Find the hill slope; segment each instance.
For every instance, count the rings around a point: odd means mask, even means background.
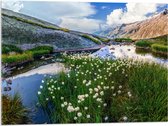
[[[121,37],[129,37],[133,39],[141,39],[152,38],[165,35],[168,35],[168,14],[166,13],[163,13],[156,15],[146,20],[138,22],[127,24],[123,24],[119,26],[112,28],[107,29],[108,33],[107,34],[104,30],[102,33],[102,34],[112,38]]]
[[[97,44],[92,41],[81,36],[81,34],[86,34],[84,33],[77,32],[75,31],[71,31],[67,29],[63,28],[61,28],[58,26],[29,16],[14,12],[6,9],[2,9],[2,42],[5,43],[18,45],[24,48],[29,48],[28,45],[29,45],[31,49],[31,46],[42,44],[49,44],[53,46],[55,47],[53,48],[76,48],[91,47],[97,45]]]

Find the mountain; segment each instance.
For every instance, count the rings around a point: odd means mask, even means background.
[[[62,28],[56,25],[39,19],[29,16],[19,13],[14,12],[10,10],[4,9],[2,9],[2,15],[1,13],[2,19],[2,42],[8,44],[14,44],[19,46],[24,49],[32,48],[36,45],[44,44],[48,44],[54,46],[54,48],[58,49],[65,48],[77,48],[92,47],[97,45],[95,42],[82,36],[87,33],[85,33],[74,31],[64,28]],[[91,38],[95,38],[92,35],[88,34],[87,35],[93,37]]]
[[[159,36],[168,35],[168,11],[166,10],[161,13],[153,16],[146,20],[141,21],[127,24],[123,24],[115,27],[109,28],[106,30],[101,32],[99,35],[107,36],[111,38],[124,37],[128,37],[135,40],[140,39],[154,38]]]

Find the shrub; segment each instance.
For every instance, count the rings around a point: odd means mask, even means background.
[[[136,41],[135,45],[141,47],[151,47],[151,46],[153,43],[149,41],[145,40],[141,40],[137,42]]]
[[[168,52],[168,46],[158,44],[154,44],[150,47],[152,47],[152,51],[158,52],[156,51],[163,52]]]
[[[2,54],[7,54],[11,52],[13,52],[22,53],[23,51],[21,49],[14,45],[6,44],[2,44]]]
[[[23,53],[23,54],[9,55],[4,55],[6,54],[2,55],[2,63],[16,63],[23,62],[29,60],[33,60],[32,54],[30,53]]]
[[[115,38],[115,41],[118,42],[133,42],[133,40],[129,38]]]
[[[20,96],[17,94],[16,94],[12,97],[8,97],[10,96],[4,95],[2,97],[2,123],[3,125],[8,124],[25,124],[31,121],[29,119],[28,116],[28,109],[25,108],[22,104],[22,102]]]
[[[97,44],[101,44],[101,42],[97,39],[93,37],[86,34],[83,34],[82,37],[86,38],[96,43]]]

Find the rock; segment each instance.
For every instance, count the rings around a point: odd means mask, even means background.
[[[11,79],[7,79],[9,80],[6,80],[7,84],[11,84],[10,85],[12,84],[12,80]]]

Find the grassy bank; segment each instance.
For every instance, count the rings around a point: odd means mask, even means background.
[[[9,124],[7,125],[12,124],[26,124],[31,121],[29,120],[28,115],[28,111],[22,104],[22,102],[20,96],[17,94],[16,94],[12,97],[8,97],[10,96],[4,95],[2,97],[2,124],[4,125]]]
[[[141,121],[139,122],[148,121],[167,121],[167,69],[160,65],[147,63],[140,61],[118,60],[114,61],[110,60],[105,60],[89,58],[87,55],[80,56],[79,54],[75,56],[65,56],[66,67],[67,65],[70,69],[70,72],[68,74],[64,73],[60,73],[59,76],[52,76],[45,78],[42,82],[44,86],[40,86],[40,90],[38,91],[38,95],[39,103],[48,114],[50,118],[53,123],[89,123],[112,122],[130,122]]]
[[[129,38],[115,38],[115,41],[118,42],[133,42],[133,40]]]
[[[159,44],[154,44],[151,46],[152,50],[158,52],[156,51],[163,52],[167,53],[168,49],[168,46],[163,45]]]
[[[18,63],[26,61],[30,61],[33,60],[33,57],[31,53],[23,53],[21,54],[7,55],[2,55],[2,63],[9,63],[7,64],[14,63]]]
[[[32,61],[32,60],[40,57],[46,54],[49,54],[53,52],[53,47],[49,46],[39,46],[29,50],[25,51],[22,50],[14,45],[3,45],[2,48],[2,50],[8,50],[6,51],[2,51],[2,63],[9,63],[7,64],[15,63],[15,64],[27,61]],[[9,53],[14,52],[14,54],[11,54]]]
[[[168,48],[167,41],[166,43],[164,38],[160,39],[162,38],[156,38],[158,39],[150,40],[141,40],[135,43],[135,44],[137,48],[148,49],[149,50],[153,53],[158,54],[162,56],[167,56],[168,55],[167,50],[168,52]]]

